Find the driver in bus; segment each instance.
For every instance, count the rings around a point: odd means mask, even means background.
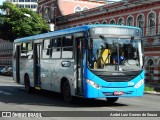
[[[118,58],[118,54],[117,51],[113,53],[112,53],[112,56],[113,56],[113,64],[122,64],[122,62],[124,61],[124,52],[122,48],[119,50],[119,58]],[[118,59],[119,59],[119,60]]]

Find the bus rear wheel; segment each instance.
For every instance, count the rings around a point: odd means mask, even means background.
[[[62,88],[62,94],[64,99],[67,103],[71,103],[72,101],[71,91],[70,86],[68,80],[67,80],[65,81],[64,82]]]
[[[118,97],[113,97],[115,98],[105,98],[107,99],[107,103],[111,103],[111,104],[116,102],[118,99]]]

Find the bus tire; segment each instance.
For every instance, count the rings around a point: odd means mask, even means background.
[[[25,90],[27,93],[31,93],[32,91],[32,89],[30,85],[30,80],[28,75],[25,75],[25,81],[24,82],[25,86]]]
[[[70,86],[68,80],[66,80],[63,82],[62,89],[62,93],[64,101],[68,103],[71,103],[72,101],[71,91]]]
[[[111,103],[109,104],[115,103],[118,99],[118,97],[114,97],[112,98],[105,98],[107,99],[107,103]]]

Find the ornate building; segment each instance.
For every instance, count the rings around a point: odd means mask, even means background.
[[[136,0],[120,1],[115,3],[109,4],[100,3],[92,2],[92,0],[58,0],[60,1],[54,0],[39,0],[39,7],[38,11],[43,15],[47,13],[49,15],[47,16],[52,16],[55,18],[49,22],[53,22],[57,27],[57,29],[62,29],[66,28],[73,27],[90,24],[115,24],[132,26],[136,26],[141,28],[143,32],[143,39],[144,51],[145,61],[146,77],[146,81],[160,82],[160,52],[159,54],[160,46],[160,1],[158,0]],[[89,3],[100,5],[99,6],[88,7],[88,10],[84,10],[79,8],[79,7],[84,8],[82,7],[87,6],[88,2]],[[66,3],[66,2],[73,2],[73,6]],[[55,8],[46,10],[44,6],[46,6],[46,8]],[[83,5],[77,2],[83,2],[84,5]],[[57,11],[56,15],[54,14],[56,13],[51,10]],[[77,3],[77,5],[74,4]]]
[[[45,20],[49,23],[54,23],[54,26],[58,26],[56,24],[57,21],[58,23],[58,18],[62,16],[65,16],[69,14],[77,13],[83,11],[89,11],[87,10],[93,8],[104,5],[105,3],[104,1],[90,0],[38,0],[38,13],[42,15]]]

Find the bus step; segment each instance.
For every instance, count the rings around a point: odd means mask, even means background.
[[[35,88],[36,90],[40,90],[42,89],[38,86],[36,86]]]

